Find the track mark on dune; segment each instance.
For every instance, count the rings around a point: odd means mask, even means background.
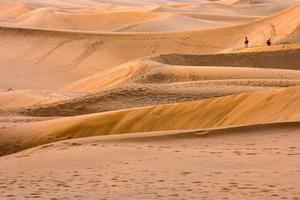
[[[152,47],[152,53],[155,54],[158,52],[160,45],[159,41],[158,43],[154,44]]]
[[[208,48],[219,49],[221,48],[213,45],[210,45],[198,44],[185,42],[181,39],[182,40],[177,40],[181,38],[176,39],[174,39],[172,38],[171,40],[181,45],[190,47],[201,48]]]
[[[272,34],[271,32],[272,36],[276,35],[277,31],[276,32],[276,28],[274,24],[271,24],[272,30]]]
[[[100,48],[99,47],[103,45],[105,43],[101,40],[99,40],[93,43],[83,50],[83,51],[73,62],[66,66],[64,67],[68,69],[75,68],[84,60],[91,55],[96,51]]]
[[[40,63],[48,57],[50,56],[57,50],[61,47],[65,45],[66,44],[71,43],[78,40],[82,38],[85,34],[82,34],[77,37],[72,39],[68,39],[59,43],[51,49],[45,54],[37,61],[36,60],[35,64],[39,64]]]
[[[56,70],[51,70],[52,73],[59,72],[67,70],[70,70],[75,68],[79,65],[87,58],[99,49],[99,47],[103,46],[105,41],[99,40],[95,42],[94,42],[83,49],[82,53],[78,56],[69,64],[55,69]]]

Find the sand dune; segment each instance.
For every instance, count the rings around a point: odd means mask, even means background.
[[[299,5],[286,10],[269,18],[245,25],[241,25],[230,27],[182,33],[151,33],[146,34],[132,33],[125,34],[119,33],[118,34],[82,33],[51,31],[13,28],[2,28],[2,37],[1,44],[5,50],[1,54],[1,68],[3,77],[0,81],[0,86],[5,87],[10,87],[16,89],[30,89],[34,88],[45,89],[56,89],[72,82],[82,79],[102,70],[139,58],[155,54],[168,53],[179,53],[192,54],[204,52],[208,53],[226,51],[239,50],[243,45],[243,39],[245,35],[248,35],[251,41],[251,46],[259,46],[264,45],[267,38],[273,37],[275,43],[294,41],[296,40],[289,36],[297,30],[298,24],[297,18],[299,11]],[[289,25],[286,28],[282,20],[286,18],[292,18]],[[13,77],[18,73],[20,80],[16,80],[8,77]],[[39,53],[32,55],[30,53],[34,49]],[[20,51],[15,52],[15,46],[20,47]],[[274,24],[274,27],[269,24],[269,22]],[[60,59],[63,52],[63,59]],[[56,82],[51,82],[54,78]],[[124,50],[128,53],[123,54]],[[275,26],[276,32],[273,31]],[[22,84],[18,81],[22,80]]]
[[[293,44],[284,44],[268,46],[263,46],[251,47],[247,49],[242,49],[239,51],[237,52],[255,52],[272,51],[284,50],[291,49],[296,49],[300,47],[300,45],[296,43],[297,44],[291,43]]]
[[[66,100],[44,105],[36,105],[16,110],[17,113],[28,116],[48,116],[71,116],[108,111],[130,108],[154,105],[174,103],[197,100],[242,93],[242,92],[263,91],[276,88],[289,87],[299,85],[299,81],[295,80],[269,79],[270,80],[250,79],[234,79],[232,80],[200,81],[181,83],[173,83],[160,85],[152,84],[133,84],[128,86],[120,87],[116,89],[99,92],[90,95],[86,95],[68,100]]]
[[[281,9],[286,6],[290,6],[290,5],[299,3],[299,1],[297,0],[288,1],[272,0],[218,0],[214,3],[229,5],[234,6],[254,6],[254,9],[256,5],[259,6],[273,6],[274,8]]]
[[[52,103],[58,101],[62,101],[60,100],[66,99],[66,96],[58,94],[49,94],[42,92],[27,90],[16,90],[18,91],[14,91],[0,92],[0,105],[2,109],[5,109],[17,107],[25,107],[35,105],[39,105]]]
[[[81,116],[65,118],[54,120],[39,122],[20,124],[17,126],[8,125],[4,130],[1,130],[2,151],[6,152],[13,151],[59,140],[100,135],[128,133],[157,131],[174,130],[183,130],[226,127],[235,126],[242,126],[269,123],[299,121],[300,117],[299,110],[299,87],[290,87],[292,88],[262,92],[248,93],[199,101],[168,105],[147,107],[138,109],[133,109]],[[18,147],[14,147],[16,143],[18,143]]]
[[[46,0],[42,1],[36,0],[24,0],[22,1],[29,5],[36,8],[53,6],[59,8],[64,8],[69,9],[80,8],[90,6],[95,6],[99,4],[95,1],[91,0],[79,0],[81,1],[75,0],[70,0],[66,1],[62,0]],[[8,0],[11,1],[16,1],[14,0]]]
[[[75,98],[43,105],[38,105],[17,111],[23,114],[33,116],[71,116],[81,114],[85,114],[129,108],[170,103],[189,101],[235,94],[248,91],[263,90],[294,86],[300,84],[300,75],[296,68],[299,64],[299,59],[297,59],[299,53],[297,49],[291,50],[279,50],[266,52],[248,53],[219,54],[215,55],[162,55],[154,57],[136,60],[126,64],[110,68],[93,76],[72,83],[61,88],[61,92],[88,94]],[[283,62],[288,59],[290,62]],[[221,66],[226,63],[228,66]]]
[[[213,1],[207,2],[203,1],[199,3],[196,3],[192,6],[187,7],[182,9],[174,8],[167,6],[162,6],[159,8],[155,9],[155,11],[166,12],[186,12],[204,14],[214,14],[218,15],[220,14],[230,16],[268,16],[275,13],[287,8],[293,5],[300,4],[299,0],[290,0],[286,1],[276,0],[264,0],[260,1],[240,0],[223,0],[219,1]]]
[[[35,92],[36,100],[28,102],[28,98],[24,98],[24,105],[21,104],[22,100],[21,96],[17,95],[19,103],[9,102],[9,99],[14,99],[11,92],[9,95],[2,95],[3,108],[8,109],[13,109],[19,113],[28,116],[72,116],[80,114],[85,114],[129,108],[197,100],[241,93],[245,92],[266,90],[285,87],[295,86],[300,84],[300,73],[296,70],[299,63],[298,55],[299,53],[297,46],[293,46],[294,49],[289,48],[288,50],[276,47],[255,52],[209,55],[163,55],[140,59],[121,65],[107,69],[94,75],[66,85],[61,88],[59,94],[69,98],[65,99],[56,99],[52,101],[41,101],[41,97],[44,99],[52,99],[51,91],[45,96]],[[23,90],[17,93],[22,94]],[[289,59],[289,63],[284,61]]]
[[[240,5],[247,4],[262,4],[269,3],[272,1],[266,0],[221,0],[217,1],[217,3],[229,5],[233,5],[240,4]]]
[[[182,3],[171,4],[166,7],[174,9],[187,8],[196,6],[197,13],[193,12],[189,14],[185,9],[180,12],[176,11],[173,15],[171,11],[162,11],[162,8],[158,9],[153,9],[143,11],[126,11],[126,9],[112,10],[103,12],[103,8],[111,8],[114,4],[100,4],[94,6],[94,13],[88,6],[89,13],[84,13],[84,7],[80,11],[82,12],[73,12],[58,10],[55,7],[51,8],[51,6],[36,9],[21,16],[14,20],[13,26],[41,28],[60,29],[91,31],[116,31],[139,32],[180,31],[197,30],[217,27],[228,26],[228,19],[236,19],[236,20],[231,20],[231,24],[235,24],[237,19],[248,21],[252,18],[245,16],[239,15],[236,7],[223,7],[218,4],[208,3],[197,4],[193,3],[186,4]],[[252,6],[257,4],[268,5],[273,5],[269,2],[256,2],[257,1],[248,4]],[[279,8],[275,11],[281,10],[289,5],[293,5],[289,1],[286,5]],[[201,8],[205,8],[205,12],[201,12]],[[241,13],[245,13],[245,8],[243,8]],[[250,7],[249,10],[257,10]],[[232,3],[228,2],[224,4],[234,4]],[[143,10],[142,6],[139,10]],[[224,13],[223,17],[220,13]],[[194,18],[190,18],[190,16],[194,16]],[[257,13],[252,16],[258,15]],[[202,15],[205,19],[201,18]],[[87,3],[81,3],[85,5]],[[225,15],[231,15],[228,17]],[[208,20],[212,18],[214,20]],[[274,5],[279,5],[278,3]],[[220,8],[223,12],[219,10]]]
[[[249,16],[231,16],[216,14],[208,14],[190,13],[182,13],[182,15],[188,16],[196,19],[200,19],[213,21],[220,22],[226,22],[228,26],[231,22],[231,24],[245,23],[248,22],[253,21],[260,18],[261,17]]]
[[[0,188],[1,195],[5,198],[24,198],[22,197],[48,199],[65,197],[67,192],[72,194],[76,199],[97,199],[98,197],[120,199],[124,197],[143,199],[180,199],[187,196],[192,199],[202,198],[207,199],[217,199],[221,198],[236,199],[244,198],[253,199],[285,198],[290,199],[296,198],[299,194],[299,183],[298,179],[299,171],[299,150],[298,146],[299,136],[299,123],[288,123],[219,130],[206,132],[196,131],[189,133],[156,133],[157,137],[152,133],[141,133],[135,136],[125,135],[120,138],[108,138],[98,137],[66,141],[43,146],[1,158],[0,163],[1,184],[6,186]],[[7,186],[6,182],[11,182]]]
[[[126,26],[138,24],[146,21],[155,20],[155,19],[164,17],[168,14],[166,14],[132,11],[119,11],[88,13],[84,14],[72,13],[68,13],[57,11],[53,8],[40,8],[24,15],[16,19],[13,24],[14,26],[29,27],[37,28],[58,29],[80,30],[85,31],[113,31],[118,30]]]
[[[72,91],[95,91],[121,83],[122,85],[127,84],[133,81],[140,83],[161,83],[182,82],[195,81],[218,80],[241,79],[288,79],[299,80],[299,72],[296,70],[279,70],[282,69],[296,69],[300,62],[298,58],[299,50],[288,50],[286,51],[251,53],[239,53],[229,54],[207,55],[161,55],[150,59],[154,60],[138,60],[119,66],[112,68],[91,77],[73,83],[64,87],[63,90]],[[288,58],[289,62],[282,62]],[[264,68],[270,68],[268,71]],[[255,61],[252,60],[255,56]]]
[[[246,53],[234,53],[211,55],[187,55],[173,54],[169,55],[167,54],[159,56],[153,59],[166,64],[173,65],[200,66],[228,66],[260,68],[286,69],[297,69],[300,62],[298,56],[300,52],[300,49],[288,50],[270,51],[259,51],[259,53],[250,52]]]
[[[205,29],[212,28],[228,26],[228,23],[224,22],[213,21],[202,19],[192,19],[188,16],[174,15],[172,15],[167,17],[156,20],[151,21],[128,26],[122,28],[116,31],[123,32],[161,32],[184,31],[188,31]]]
[[[11,20],[7,24],[3,23],[3,25],[11,25],[21,27],[52,29],[62,29],[88,31],[99,31],[145,32],[161,32],[165,31],[169,32],[176,31],[185,31],[198,30],[225,26],[248,22],[256,18],[240,16],[231,16],[211,15],[180,13],[150,12],[152,8],[139,8],[140,11],[129,9],[116,8],[112,10],[112,4],[105,4],[86,9],[82,9],[71,12],[67,12],[56,8],[50,7],[41,8],[33,10]]]
[[[15,18],[24,14],[30,11],[31,9],[30,7],[25,4],[16,2],[17,3],[12,3],[5,1],[1,0],[0,3],[0,7],[1,11],[0,16],[0,21],[5,20],[7,20]]]

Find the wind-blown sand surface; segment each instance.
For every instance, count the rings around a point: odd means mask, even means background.
[[[107,0],[52,1],[26,0],[22,1],[0,0],[0,199],[205,199],[299,199],[300,165],[300,0],[209,0],[195,1],[151,0],[135,1]],[[244,48],[245,35],[250,39],[250,48]],[[273,46],[265,46],[268,38],[272,38]]]
[[[202,135],[201,131],[197,132],[164,136],[167,133],[158,133],[156,137],[146,134],[137,138],[139,134],[134,137],[118,139],[110,138],[96,138],[75,140],[47,145],[4,157],[0,160],[1,192],[4,198],[20,197],[49,199],[49,197],[60,199],[70,198],[75,199],[178,199],[186,198],[191,199],[240,199],[297,199],[299,195],[299,161],[299,130],[299,122],[290,124],[276,124],[264,126],[249,127],[208,132]]]

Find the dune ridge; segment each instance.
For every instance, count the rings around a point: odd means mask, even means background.
[[[251,46],[260,46],[265,44],[266,39],[273,37],[275,43],[288,43],[293,41],[297,41],[297,36],[293,35],[299,26],[297,19],[299,6],[291,7],[264,20],[260,20],[247,24],[229,27],[205,30],[184,32],[162,33],[106,33],[84,32],[32,29],[5,27],[1,28],[2,32],[2,45],[7,50],[1,53],[4,58],[1,62],[3,73],[2,85],[9,83],[12,88],[23,89],[33,88],[46,89],[56,89],[67,84],[92,75],[96,71],[100,71],[110,67],[126,63],[135,59],[156,54],[163,54],[182,53],[189,54],[227,52],[240,50],[243,44],[243,39],[246,34],[251,38]],[[14,76],[10,70],[13,67],[18,72],[22,72],[22,76],[31,77],[31,81],[24,77],[22,87],[13,80],[4,78]],[[26,52],[30,52],[32,48],[40,50],[38,54],[27,56]],[[284,18],[292,18],[288,29],[284,27]],[[14,53],[14,45],[18,45],[23,50],[18,54]],[[50,80],[55,78],[56,82],[51,84],[44,84]],[[125,55],[121,53],[126,49],[132,49]],[[60,56],[64,51],[64,59],[54,59]],[[10,35],[14,35],[18,40],[12,40]],[[11,60],[17,60],[12,67]],[[46,85],[49,88],[39,88]],[[102,57],[99,62],[97,57]],[[28,66],[24,71],[23,66]],[[76,45],[76,50],[72,47]],[[275,23],[271,26],[270,22]],[[273,31],[275,26],[276,32]],[[259,36],[256,32],[260,32]],[[43,46],[39,46],[42,42]]]
[[[274,50],[260,52],[207,55],[162,55],[140,59],[118,66],[110,68],[93,76],[80,80],[65,86],[59,90],[60,93],[78,93],[79,95],[48,104],[41,105],[37,104],[23,109],[18,109],[18,112],[28,116],[70,116],[122,109],[127,108],[181,102],[228,95],[237,94],[243,92],[259,90],[265,90],[299,85],[300,77],[297,68],[299,61],[298,57],[299,51],[296,47],[294,50]],[[289,60],[289,62],[284,62],[284,60]]]
[[[17,126],[6,127],[1,133],[2,141],[11,141],[2,145],[7,146],[0,149],[11,149],[16,142],[19,144],[17,149],[27,148],[59,140],[100,135],[128,133],[143,132],[174,130],[183,130],[213,128],[222,128],[233,126],[243,126],[259,124],[287,122],[298,121],[300,117],[299,110],[294,108],[299,108],[299,86],[285,89],[275,90],[264,92],[247,93],[236,95],[184,103],[156,106],[118,111],[65,118],[47,121],[21,124]]]

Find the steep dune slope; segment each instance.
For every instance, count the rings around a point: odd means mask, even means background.
[[[9,87],[18,89],[33,88],[54,89],[93,74],[109,67],[127,62],[133,59],[145,56],[150,55],[156,51],[165,52],[172,52],[181,49],[180,51],[195,51],[196,47],[190,47],[190,45],[174,43],[174,40],[181,40],[184,36],[179,34],[163,35],[159,34],[151,35],[145,35],[133,34],[125,35],[103,34],[71,33],[52,31],[44,31],[6,28],[2,28],[1,37],[2,37],[1,44],[5,51],[1,51],[1,76],[0,85],[7,88]],[[17,45],[20,51],[14,51]],[[32,51],[38,52],[32,55]],[[19,79],[13,79],[16,75]],[[126,50],[127,54],[122,53]]]
[[[300,59],[299,60],[300,48],[280,50],[280,49],[264,48],[264,51],[252,52],[252,51],[237,53],[229,53],[225,54],[197,55],[167,54],[159,56],[153,59],[159,62],[171,65],[201,66],[221,66],[244,67],[260,68],[287,69],[292,69],[296,70],[299,69]]]
[[[2,151],[6,152],[13,151],[59,140],[82,137],[111,134],[173,130],[184,130],[210,128],[216,128],[232,126],[240,126],[269,123],[299,121],[300,119],[300,96],[299,87],[290,87],[292,88],[263,92],[247,93],[243,94],[184,103],[149,107],[111,112],[89,115],[65,118],[40,122],[13,125],[9,125],[0,131]],[[17,143],[19,147],[13,147]]]
[[[60,89],[60,92],[74,92],[83,94],[88,93],[88,95],[84,95],[79,97],[41,106],[37,105],[17,111],[23,114],[33,116],[71,116],[81,114],[85,114],[129,108],[178,102],[189,101],[235,94],[248,91],[263,90],[293,86],[300,84],[300,72],[296,69],[300,62],[299,57],[299,49],[279,50],[274,51],[271,47],[270,51],[239,53],[208,55],[163,55],[136,60],[120,66],[110,68],[93,76],[83,79],[67,85]],[[290,62],[283,62],[288,59]]]
[[[63,96],[67,98],[59,99],[45,103],[48,101],[40,101],[40,97],[48,99],[52,97],[53,91],[50,91],[45,95],[38,92],[31,92],[30,96],[36,96],[37,100],[33,101],[28,105],[28,100],[25,96],[29,95],[28,90],[23,91],[19,90],[17,94],[25,94],[24,99],[24,105],[21,105],[22,99],[21,95],[17,95],[19,103],[14,104],[7,101],[11,98],[14,99],[11,93],[0,96],[0,101],[4,102],[3,108],[16,111],[27,116],[71,116],[136,107],[189,101],[235,94],[251,91],[265,90],[286,87],[295,86],[300,84],[300,72],[296,69],[300,62],[298,45],[289,45],[286,49],[279,46],[270,47],[250,48],[254,50],[249,52],[210,55],[191,55],[167,54],[139,59],[119,66],[109,68],[93,75],[68,84],[59,89],[59,93],[54,93],[54,96]]]
[[[290,35],[293,36],[293,33],[299,29],[300,25],[300,7],[298,4],[297,6],[293,6],[289,8],[274,14],[274,15],[265,18],[257,21],[257,23],[260,23],[268,25],[272,27],[271,32],[272,35],[269,37],[273,39],[273,40],[278,41],[289,39]],[[288,20],[288,25],[287,22],[287,18]]]

